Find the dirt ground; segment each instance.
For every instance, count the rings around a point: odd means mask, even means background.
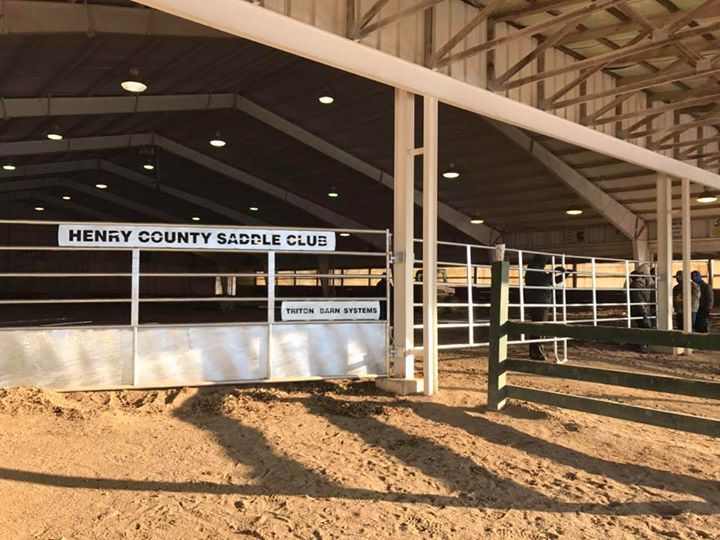
[[[9,539],[164,538],[295,538],[317,540],[341,538],[663,539],[720,539],[720,443],[711,438],[531,404],[514,403],[501,414],[485,411],[486,359],[455,354],[443,356],[439,396],[400,398],[377,392],[372,382],[61,394],[31,389],[0,390],[0,537]],[[720,360],[715,356],[666,357],[574,345],[569,356],[580,363],[720,380]],[[514,382],[720,418],[719,402],[512,375]]]

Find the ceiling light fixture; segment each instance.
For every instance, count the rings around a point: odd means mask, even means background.
[[[7,163],[3,165],[2,168],[7,171],[12,171],[16,170],[16,166],[10,163]]]
[[[62,196],[62,199],[66,201],[67,201],[71,200],[71,196],[67,195],[63,195],[65,196]]]
[[[214,137],[209,141],[212,146],[219,148],[223,147],[227,144],[225,140],[221,138],[220,132],[217,132]]]
[[[566,209],[566,214],[572,216],[577,216],[582,214],[583,212],[583,210],[578,208],[572,208],[567,210]]]
[[[249,207],[249,209],[250,211],[255,212],[259,211],[259,207],[255,205],[253,205]]]
[[[331,198],[335,198],[339,197],[339,194],[336,189],[334,185],[327,194],[327,196]]]
[[[455,163],[451,162],[449,165],[448,169],[442,173],[442,176],[447,179],[455,179],[459,178],[460,174],[456,169],[455,167]]]
[[[63,139],[63,136],[61,132],[59,127],[56,125],[52,125],[48,130],[46,134],[46,137],[50,140],[55,141],[59,141]]]
[[[707,191],[705,191],[699,195],[696,201],[703,204],[707,204],[712,203],[717,201],[718,199],[717,195],[713,194],[714,193]]]
[[[148,160],[143,166],[144,169],[150,171],[154,170],[155,166],[150,162]]]
[[[129,72],[129,78],[121,82],[121,87],[128,92],[135,93],[142,93],[147,89],[147,85],[141,80],[139,69],[136,67],[132,67]]]
[[[107,189],[108,187],[108,185],[107,184],[99,183],[95,185],[96,188],[101,189]]]
[[[329,105],[333,103],[334,103],[334,99],[331,95],[326,94],[319,97],[318,100],[321,104],[325,105]]]
[[[191,219],[196,222],[200,221],[200,217],[196,216],[193,216]]]
[[[45,209],[45,208],[40,206],[36,206],[35,208],[34,206],[34,210],[40,212],[44,211]]]
[[[342,237],[349,237],[351,236],[350,233],[344,232],[339,233],[339,236]]]
[[[472,218],[471,220],[470,218],[470,223],[473,224],[477,225],[480,224],[484,224],[484,219],[478,218]]]

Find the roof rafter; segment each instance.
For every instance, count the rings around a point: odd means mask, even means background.
[[[590,123],[594,125],[601,125],[631,118],[655,116],[665,112],[678,111],[709,104],[717,101],[720,96],[720,88],[717,88],[713,94],[705,95],[701,97],[693,97],[671,102],[663,105],[642,110],[632,111],[607,117],[603,117],[592,120]]]
[[[358,158],[296,124],[283,118],[247,99],[235,94],[199,94],[195,95],[129,96],[107,97],[54,98],[11,98],[0,101],[0,110],[8,118],[48,116],[106,114],[200,110],[237,109],[360,173],[390,189],[394,188],[393,176],[365,161]],[[438,210],[440,219],[482,243],[487,243],[499,233],[486,225],[471,225],[469,216],[444,203],[439,203]],[[416,189],[415,200],[417,205],[422,206],[422,193]],[[111,146],[113,141],[107,141]]]
[[[623,84],[617,87],[557,102],[553,104],[552,108],[557,109],[606,97],[635,92],[663,84],[684,80],[690,80],[720,73],[720,59],[708,68],[702,69],[693,69],[661,75],[656,75],[646,76],[632,82]]]
[[[563,46],[594,40],[605,37],[610,37],[639,31],[635,22],[630,21],[597,27],[590,28],[574,33],[569,34],[560,41],[558,45]],[[646,20],[656,25],[667,24],[668,19],[667,15],[648,17]],[[713,16],[702,13],[694,15],[694,20],[700,20]],[[685,14],[691,10],[678,11],[679,14]]]
[[[221,215],[244,225],[264,226],[268,223],[253,216],[248,215],[214,201],[188,192],[164,183],[159,183],[150,177],[113,162],[103,159],[91,159],[22,165],[17,165],[15,171],[3,171],[3,178],[15,178],[46,175],[61,175],[84,171],[104,171],[133,182],[153,189]],[[35,183],[34,187],[43,186],[44,179],[27,180]],[[16,182],[6,182],[0,185],[0,192],[4,186],[13,186]]]
[[[508,138],[523,148],[542,164],[554,175],[566,184],[584,200],[627,237],[631,239],[636,239],[648,234],[644,221],[569,165],[554,155],[540,143],[517,128],[496,122],[490,122],[494,127]]]
[[[157,134],[138,134],[130,135],[91,137],[58,141],[42,140],[0,143],[0,156],[9,156],[30,155],[85,150],[96,150],[143,146],[156,146],[223,175],[233,180],[246,185],[284,201],[303,210],[336,227],[355,229],[368,229],[363,224],[302,197],[276,186],[269,182],[172,140]]]
[[[518,79],[507,84],[507,88],[514,88],[566,73],[595,67],[599,64],[611,65],[617,62],[637,61],[648,58],[648,54],[652,55],[654,51],[660,50],[677,42],[720,29],[720,20],[705,25],[678,31],[668,35],[662,28],[657,30],[649,40],[613,51],[588,58],[560,67]]]
[[[456,47],[464,39],[475,29],[490,17],[490,15],[506,0],[490,0],[485,5],[465,26],[458,31],[443,45],[436,50],[430,57],[429,66],[433,67]]]
[[[552,18],[534,25],[525,27],[515,31],[505,36],[489,40],[481,44],[469,48],[463,51],[447,56],[442,60],[438,62],[438,66],[442,67],[448,64],[477,54],[484,51],[489,50],[527,35],[535,35],[540,33],[547,28],[551,28],[560,24],[579,19],[584,15],[589,15],[597,11],[609,9],[607,8],[624,3],[629,0],[595,0],[590,4],[578,9]]]
[[[402,88],[417,94],[429,96],[456,107],[605,154],[630,163],[672,176],[683,177],[710,187],[720,187],[720,177],[714,173],[618,139],[460,81],[384,52],[354,42],[336,34],[331,33],[250,3],[231,0],[206,0],[201,6],[192,0],[134,0],[134,1],[229,33],[392,86]],[[707,32],[708,27],[684,30],[677,32]]]
[[[361,39],[374,32],[380,29],[404,18],[426,10],[436,5],[446,1],[447,0],[420,0],[417,4],[413,4],[405,8],[395,12],[373,23],[367,24],[354,35],[354,39]],[[383,0],[377,0],[384,5],[387,2]]]

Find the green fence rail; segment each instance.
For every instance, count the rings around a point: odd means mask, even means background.
[[[507,377],[512,372],[530,374],[695,397],[720,400],[720,383],[709,381],[561,364],[555,364],[507,358],[508,336],[521,333],[620,344],[631,344],[661,347],[681,347],[702,350],[720,350],[720,335],[693,334],[676,331],[571,325],[552,323],[517,322],[508,320],[508,285],[509,263],[497,262],[492,265],[492,272],[488,382],[488,409],[498,411],[504,408],[509,398],[549,405],[689,432],[720,437],[720,419],[709,418],[625,404],[607,400],[583,397],[508,384]]]

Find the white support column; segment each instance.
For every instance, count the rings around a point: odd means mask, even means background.
[[[691,285],[690,272],[691,274],[691,240],[690,181],[684,178],[682,181],[682,251],[683,273],[683,328],[685,332],[692,332],[692,308]],[[690,352],[686,348],[686,352]]]
[[[712,259],[708,259],[707,265],[708,269],[708,283],[712,289],[713,287],[714,289],[714,259],[710,258]]]
[[[438,99],[425,96],[423,100],[423,262],[423,351],[424,393],[429,396],[438,391],[438,357],[437,302],[437,218],[438,188],[437,184],[438,154]]]
[[[138,356],[138,338],[139,316],[140,280],[140,250],[134,248],[131,253],[131,314],[130,321],[133,333],[132,359],[131,368],[132,373],[131,378],[131,383],[133,387],[137,386],[139,381]]]
[[[669,330],[673,329],[672,318],[672,289],[673,285],[672,266],[672,182],[668,176],[659,174],[656,181],[657,201],[657,278],[658,282],[657,291],[657,304],[658,330]]]
[[[414,95],[404,90],[395,89],[395,115],[394,214],[393,247],[394,262],[393,269],[393,308],[394,312],[393,323],[394,347],[393,376],[405,379],[413,379],[415,374],[414,357],[412,352],[414,347],[414,251],[414,136]]]
[[[267,379],[272,381],[273,375],[273,328],[275,320],[275,315],[276,303],[275,299],[276,291],[276,261],[274,252],[269,251],[267,255],[267,276],[266,278],[267,292]]]

